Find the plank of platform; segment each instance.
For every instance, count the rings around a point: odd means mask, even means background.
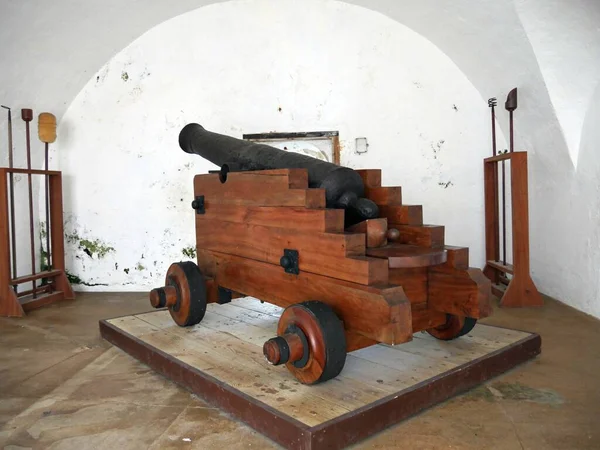
[[[415,333],[413,341],[397,346],[379,345],[358,350],[347,355],[346,365],[339,376],[325,383],[313,386],[301,385],[284,367],[269,365],[262,354],[262,344],[276,333],[277,322],[282,308],[250,298],[242,298],[225,305],[210,304],[202,323],[190,328],[179,328],[165,310],[101,321],[101,332],[104,337],[164,375],[181,384],[288,448],[308,449],[337,448],[356,442],[425,408],[476,385],[538,354],[540,350],[540,336],[520,331],[478,325],[467,335],[453,341],[439,341],[425,333]]]

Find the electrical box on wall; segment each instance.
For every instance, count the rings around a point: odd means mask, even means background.
[[[272,146],[280,149],[304,154],[336,164],[340,164],[340,156],[339,135],[339,131],[322,131],[320,132],[276,132],[253,134],[244,134],[243,139]]]
[[[366,153],[368,150],[369,145],[366,137],[359,137],[355,139],[355,153],[360,154]]]

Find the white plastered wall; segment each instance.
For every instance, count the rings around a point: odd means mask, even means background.
[[[596,92],[600,70],[600,32],[597,25],[600,6],[593,0],[567,2],[538,0],[492,1],[467,0],[443,1],[352,0],[347,2],[379,12],[417,32],[438,47],[467,77],[483,98],[498,96],[501,105],[508,90],[518,85],[520,94],[516,131],[517,149],[529,150],[530,184],[530,212],[533,278],[541,290],[600,318],[600,300],[598,296],[598,246],[594,242],[595,219],[600,210],[597,200],[597,178],[590,169],[597,163],[592,122],[597,119],[591,95]],[[149,0],[144,2],[108,0],[98,4],[68,0],[55,1],[52,8],[44,8],[42,0],[26,2],[3,0],[0,4],[0,39],[6,45],[0,46],[0,101],[16,108],[27,107],[51,111],[61,118],[67,107],[95,72],[139,35],[171,17],[213,2],[198,0],[171,2]],[[5,161],[5,143],[0,134],[0,164]],[[506,119],[501,116],[499,123],[503,131],[507,131]],[[489,147],[486,139],[478,144],[477,150]],[[38,146],[36,164],[42,163]],[[6,126],[1,117],[0,131]],[[403,183],[406,193],[413,191]],[[433,209],[425,205],[426,214]]]
[[[384,183],[403,186],[405,203],[423,204],[425,222],[445,224],[449,244],[470,246],[473,264],[479,266],[484,262],[483,249],[481,160],[488,149],[481,146],[489,134],[485,100],[447,56],[420,35],[381,14],[339,2],[274,2],[255,0],[213,5],[182,15],[153,28],[113,58],[93,76],[66,111],[58,131],[63,138],[55,148],[61,170],[69,176],[65,183],[65,208],[67,236],[77,236],[70,248],[69,267],[90,289],[143,290],[159,283],[170,263],[185,258],[194,242],[194,214],[189,205],[192,199],[192,176],[214,167],[204,159],[181,152],[177,144],[178,133],[186,123],[199,122],[211,130],[241,138],[245,132],[339,130],[342,164],[352,167],[384,168]],[[112,249],[101,258],[81,252],[80,239],[96,240]],[[354,153],[354,138],[365,135],[369,141],[369,152],[359,156]],[[75,176],[82,167],[90,167],[85,177]]]

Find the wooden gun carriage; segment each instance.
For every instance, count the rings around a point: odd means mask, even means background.
[[[190,261],[173,263],[167,271],[165,286],[151,290],[150,303],[157,308],[167,307],[178,326],[193,326],[202,320],[208,303],[227,303],[238,297],[250,296],[285,308],[279,320],[277,335],[264,343],[263,352],[271,364],[284,364],[301,383],[312,384],[329,380],[341,372],[348,352],[380,343],[394,345],[410,341],[414,333],[425,331],[439,339],[450,340],[469,333],[478,319],[491,315],[491,283],[479,269],[469,267],[468,248],[447,246],[444,241],[444,227],[422,224],[422,206],[402,204],[401,187],[381,187],[381,170],[357,170],[360,182],[349,203],[346,186],[332,198],[320,179],[316,179],[311,167],[297,167],[286,160],[280,164],[292,167],[280,168],[275,164],[254,168],[240,167],[238,158],[233,161],[221,139],[240,148],[255,151],[257,145],[209,132],[194,123],[196,136],[190,136],[185,127],[180,136],[180,145],[184,150],[205,155],[202,151],[190,150],[190,143],[205,139],[204,148],[219,147],[221,156],[208,158],[222,167],[221,171],[195,176],[193,206],[196,223],[197,264]],[[357,210],[357,198],[365,199]]]

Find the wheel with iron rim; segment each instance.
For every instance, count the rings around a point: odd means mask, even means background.
[[[446,314],[446,323],[437,327],[425,330],[431,335],[440,340],[452,340],[467,334],[473,329],[477,322],[478,319],[450,314]]]
[[[182,327],[192,326],[198,324],[203,318],[206,312],[207,296],[206,280],[197,265],[193,262],[189,261],[172,263],[166,274],[164,287],[153,289],[150,294],[150,299],[152,306],[156,308],[167,307],[175,323]]]
[[[278,336],[283,336],[289,333],[294,333],[300,335],[304,343],[304,355],[300,360],[286,363],[288,369],[302,384],[316,384],[332,379],[340,373],[344,366],[346,358],[346,338],[343,324],[331,307],[319,301],[308,301],[289,306],[284,311],[279,319],[277,332]]]

